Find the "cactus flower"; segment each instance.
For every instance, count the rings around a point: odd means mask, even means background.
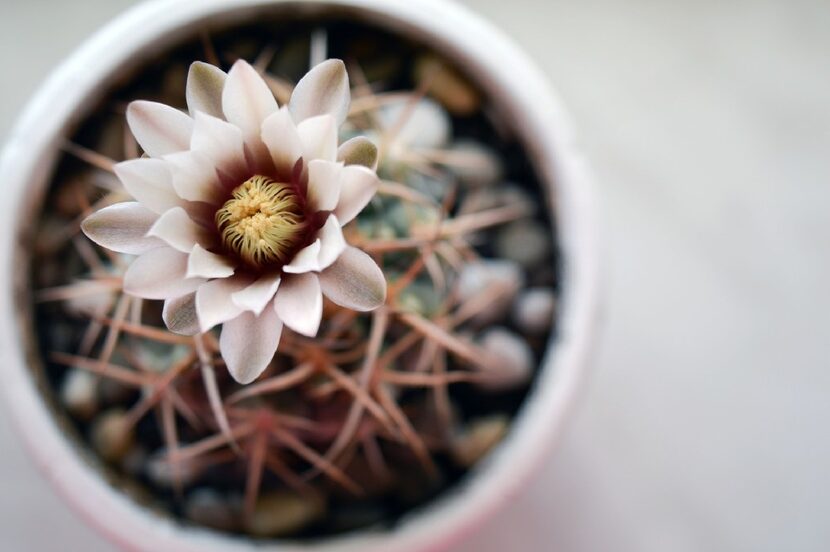
[[[115,252],[137,255],[124,274],[123,288],[128,294],[147,299],[164,300],[163,319],[169,330],[191,336],[221,325],[220,350],[230,373],[240,384],[252,382],[266,369],[276,351],[284,325],[305,336],[315,337],[321,322],[324,295],[338,305],[361,312],[375,309],[386,300],[386,279],[370,255],[346,243],[341,227],[351,221],[373,197],[380,183],[375,172],[377,148],[362,136],[338,145],[338,129],[347,116],[350,100],[349,78],[341,60],[328,60],[316,66],[298,82],[287,105],[280,107],[266,82],[250,64],[240,60],[227,72],[199,61],[191,66],[185,93],[189,114],[156,102],[132,101],[127,110],[127,123],[146,156],[116,164],[115,172],[134,201],[114,204],[88,216],[81,227],[92,241]]]

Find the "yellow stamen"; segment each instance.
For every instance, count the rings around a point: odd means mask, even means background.
[[[223,242],[225,246],[236,253],[245,262],[256,267],[288,262],[287,256],[299,245],[306,225],[301,209],[298,196],[292,187],[260,175],[255,175],[233,190],[232,197],[216,212],[215,220]]]

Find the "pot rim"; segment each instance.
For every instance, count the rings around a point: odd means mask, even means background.
[[[360,550],[421,552],[444,550],[484,524],[511,501],[539,469],[562,430],[584,379],[596,328],[600,282],[598,234],[588,168],[576,146],[565,111],[540,71],[510,39],[470,10],[445,0],[307,0],[301,4],[287,0],[154,0],[129,9],[90,38],[48,78],[30,102],[10,134],[0,162],[0,177],[7,199],[0,204],[0,294],[0,315],[7,323],[0,327],[0,354],[6,401],[17,429],[36,464],[67,501],[93,526],[125,549],[193,551],[245,550],[350,552]],[[548,192],[549,208],[554,211],[562,265],[562,282],[556,330],[546,350],[541,370],[505,440],[458,485],[408,515],[391,530],[367,529],[310,543],[276,541],[265,544],[179,523],[151,511],[111,486],[81,454],[53,416],[27,366],[39,359],[31,340],[27,267],[24,236],[31,231],[27,218],[39,208],[65,132],[105,81],[109,81],[137,50],[154,47],[203,19],[266,8],[280,3],[310,8],[343,7],[399,32],[427,39],[448,49],[448,57],[466,65],[469,72],[511,118]]]

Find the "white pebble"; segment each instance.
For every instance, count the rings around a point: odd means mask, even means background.
[[[112,462],[120,461],[129,451],[134,441],[134,428],[128,424],[125,411],[121,409],[112,409],[104,412],[94,420],[91,429],[91,441],[94,448],[104,460]]]
[[[495,242],[496,253],[501,257],[515,261],[527,269],[536,268],[548,255],[552,239],[551,234],[543,225],[534,221],[520,221],[511,224],[502,229],[497,236]]]
[[[446,165],[458,179],[462,183],[472,187],[485,187],[493,185],[503,177],[504,169],[499,156],[490,148],[480,143],[469,140],[458,140],[449,149]]]
[[[213,489],[207,488],[199,488],[190,493],[186,499],[184,506],[184,514],[187,519],[201,525],[226,531],[232,531],[238,528],[238,518],[233,507],[229,502],[228,498],[223,496]]]
[[[262,496],[257,502],[253,514],[245,520],[247,530],[252,534],[258,536],[278,536],[293,533],[301,529],[320,517],[324,512],[324,507],[322,503],[310,496],[300,496],[294,493],[277,491]]]
[[[501,259],[486,259],[481,261],[468,264],[461,270],[456,283],[456,292],[461,303],[471,300],[483,293],[488,289],[497,289],[502,292],[483,310],[472,319],[477,323],[484,324],[497,319],[506,313],[518,291],[524,284],[524,274],[520,267],[513,261]]]
[[[448,142],[452,132],[450,118],[444,109],[434,101],[428,98],[424,98],[417,101],[413,107],[407,98],[384,106],[377,111],[380,125],[384,131],[397,131],[391,147],[411,148],[439,148],[445,146]],[[398,128],[402,117],[406,117],[406,121]]]
[[[523,291],[517,299],[513,309],[513,318],[517,325],[522,331],[533,334],[541,334],[548,330],[552,325],[555,309],[555,296],[553,290],[549,288],[534,288]]]
[[[523,338],[504,328],[498,327],[488,330],[480,337],[478,343],[487,355],[487,360],[491,368],[482,370],[482,374],[486,374],[487,378],[476,384],[481,388],[490,391],[501,391],[519,388],[527,384],[533,374],[533,355],[529,346]]]
[[[146,476],[158,486],[169,488],[173,488],[176,477],[179,482],[185,485],[191,484],[202,475],[203,469],[198,467],[196,463],[186,460],[180,460],[174,465],[167,457],[164,450],[160,452],[154,453],[153,458],[149,460],[146,465]]]
[[[98,409],[99,405],[97,393],[99,378],[90,372],[79,368],[71,368],[66,374],[62,383],[60,393],[61,401],[70,413],[81,419],[89,419]]]
[[[508,418],[503,415],[496,415],[475,420],[459,430],[452,438],[451,447],[451,454],[456,463],[464,467],[470,467],[475,464],[489,452],[503,439],[507,432],[508,426]]]

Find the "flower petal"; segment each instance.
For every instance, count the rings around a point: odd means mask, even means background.
[[[318,233],[318,239],[320,240],[321,246],[318,258],[320,270],[328,268],[339,256],[345,249],[347,245],[341,229],[341,225],[336,216],[332,213],[327,219],[325,223]]]
[[[380,269],[371,257],[359,249],[348,246],[332,265],[320,273],[319,277],[323,293],[336,304],[358,311],[370,311],[382,305],[386,297],[386,280]]]
[[[265,274],[247,287],[237,292],[232,295],[232,301],[243,310],[250,311],[259,316],[264,309],[274,296],[281,282],[280,272],[276,272],[271,274]]]
[[[305,247],[296,253],[294,257],[290,263],[283,266],[283,271],[287,273],[297,274],[312,271],[316,271],[320,270],[319,261],[319,256],[322,242],[318,239],[311,244]]]
[[[222,104],[222,92],[228,75],[216,66],[196,60],[189,68],[186,87],[186,100],[190,114],[195,117],[198,111],[219,118],[223,117]]]
[[[303,146],[297,128],[285,106],[266,118],[262,125],[261,132],[261,137],[268,149],[279,175],[285,177],[290,177],[297,161],[303,154]]]
[[[158,157],[171,153],[188,149],[193,125],[193,120],[186,114],[172,107],[156,102],[138,100],[130,103],[126,113],[128,124],[138,143],[147,154],[152,157]]]
[[[325,114],[333,116],[337,126],[343,123],[348,113],[350,101],[350,91],[348,75],[343,61],[336,59],[329,59],[317,65],[308,72],[297,84],[290,99],[289,108],[296,122],[300,122],[308,118]]]
[[[141,158],[120,162],[114,166],[114,171],[130,195],[147,208],[159,214],[164,212],[171,208],[183,204],[182,200],[173,189],[171,176],[168,165],[161,159]]]
[[[277,103],[272,93],[265,82],[253,67],[245,61],[241,59],[235,62],[228,74],[222,96],[222,106],[224,114],[227,120],[240,128],[247,142],[249,137],[255,136],[258,141],[262,123],[267,117],[278,109]]]
[[[195,299],[196,295],[195,291],[179,297],[165,300],[162,313],[163,320],[167,328],[172,332],[181,335],[192,336],[200,333],[200,329],[196,312]]]
[[[315,211],[331,211],[337,206],[340,194],[340,173],[343,166],[339,163],[314,158],[308,165],[308,181],[307,196],[310,208]]]
[[[209,203],[219,203],[224,197],[223,193],[215,167],[208,156],[201,152],[191,150],[164,156],[164,160],[169,164],[172,181],[172,185],[178,195],[188,201],[199,201]]]
[[[213,253],[205,249],[197,243],[193,247],[188,258],[187,273],[187,277],[220,278],[226,278],[234,274],[236,266],[231,260],[224,256]]]
[[[255,380],[267,367],[277,350],[283,326],[274,309],[265,309],[258,318],[248,311],[227,322],[223,326],[220,338],[220,348],[222,356],[232,377],[240,384],[247,384]]]
[[[379,186],[379,180],[376,174],[368,168],[357,165],[350,165],[343,168],[341,175],[341,191],[338,205],[334,212],[343,225],[351,221],[362,210],[375,194]]]
[[[212,236],[205,229],[194,222],[182,207],[174,207],[161,215],[149,230],[147,235],[159,238],[180,252],[189,253],[197,243],[207,245],[212,241]]]
[[[240,178],[248,171],[244,150],[244,142],[241,130],[236,126],[216,117],[202,113],[197,113],[194,117],[194,127],[190,145],[192,149],[204,153],[214,166],[231,177]]]
[[[321,159],[334,162],[337,151],[337,129],[334,118],[330,115],[321,115],[306,119],[297,125],[298,133],[302,143],[304,161],[307,166],[313,159]]]
[[[168,247],[160,247],[146,252],[136,258],[128,268],[124,275],[123,288],[126,293],[146,299],[165,299],[179,297],[196,290],[205,280],[201,278],[186,278],[187,262],[187,255]]]
[[[201,331],[206,332],[216,325],[223,323],[236,317],[243,312],[232,300],[232,294],[244,288],[250,283],[250,279],[239,276],[212,280],[200,286],[196,293],[196,310]]]
[[[81,229],[88,238],[97,244],[115,252],[137,255],[165,244],[155,237],[145,237],[148,231],[159,216],[136,202],[123,202],[106,207],[88,216],[81,224]]]
[[[373,170],[377,169],[378,155],[378,148],[370,139],[364,136],[357,136],[340,145],[337,154],[337,160],[342,162],[346,165],[361,165]]]
[[[323,304],[320,283],[316,274],[310,273],[291,275],[284,278],[274,301],[274,307],[277,314],[284,324],[296,332],[309,337],[316,336],[321,321]]]

